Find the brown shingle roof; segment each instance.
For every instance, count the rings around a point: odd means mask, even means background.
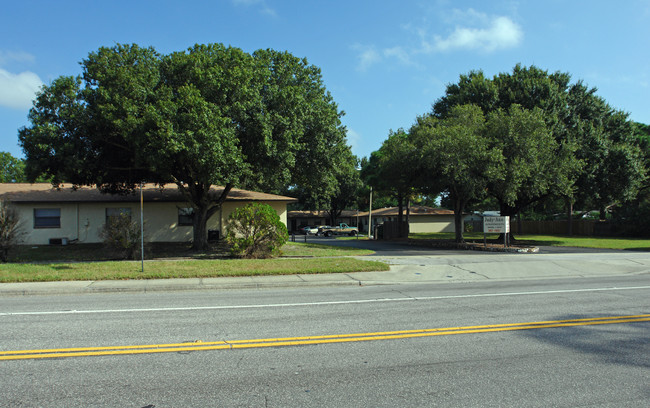
[[[288,218],[326,218],[330,216],[326,211],[322,210],[293,210],[288,212]],[[339,217],[350,217],[358,215],[356,210],[343,210]],[[359,214],[363,214],[360,211]]]
[[[33,184],[23,183],[0,183],[0,198],[15,202],[96,202],[136,202],[140,200],[139,190],[131,194],[121,195],[104,194],[94,187],[84,187],[74,190],[70,184],[62,185],[60,189],[54,189],[50,183],[37,183]],[[147,202],[183,202],[188,201],[174,184],[167,184],[162,188],[153,184],[146,184],[143,189],[143,199]],[[283,196],[238,189],[233,188],[229,193],[226,201],[277,201],[294,202],[298,199]],[[213,185],[211,192],[219,194],[223,191],[223,187]]]
[[[451,210],[443,209],[438,209],[430,207],[414,205],[410,207],[410,216],[431,215],[452,215],[455,213]],[[372,213],[373,216],[397,216],[399,212],[399,207],[388,207],[390,208],[385,208],[373,210]],[[367,217],[370,214],[366,211],[358,215]],[[406,216],[406,206],[403,209],[403,215]]]

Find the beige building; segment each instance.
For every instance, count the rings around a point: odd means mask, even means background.
[[[454,221],[454,211],[443,209],[437,209],[429,207],[414,205],[410,207],[409,222],[409,233],[416,233],[455,232]],[[398,221],[398,207],[387,208],[377,209],[372,211],[372,223],[373,227],[387,221]],[[367,231],[369,215],[368,211],[359,214],[359,218],[364,230]],[[403,221],[406,221],[406,207],[403,208]]]
[[[300,231],[302,227],[309,226],[314,226],[327,225],[330,223],[329,218],[329,214],[327,211],[319,210],[313,211],[295,210],[288,212],[288,226],[290,232],[296,232]],[[356,226],[359,218],[357,215],[362,213],[355,210],[343,210],[339,217],[337,217],[335,224],[345,223],[351,226]]]
[[[109,217],[120,214],[130,215],[134,220],[140,221],[140,191],[127,195],[115,195],[103,194],[94,188],[84,187],[75,190],[65,185],[60,189],[54,189],[50,184],[2,183],[0,187],[0,199],[7,199],[18,212],[23,244],[32,245],[102,242],[98,233]],[[148,242],[190,242],[193,236],[192,217],[192,209],[176,186],[171,184],[161,188],[152,184],[146,184],[142,191],[143,202],[144,240]],[[237,208],[252,202],[259,202],[267,204],[274,208],[283,222],[287,224],[287,203],[298,201],[294,198],[237,189],[233,189],[219,212],[209,219],[207,227],[209,236],[215,238],[224,234],[229,214]],[[212,192],[218,195],[223,187],[213,187]]]

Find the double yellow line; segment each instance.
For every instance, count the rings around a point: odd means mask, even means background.
[[[402,339],[422,337],[477,333],[553,328],[579,326],[645,322],[650,321],[650,314],[638,315],[616,316],[563,320],[488,325],[425,329],[349,334],[280,338],[257,339],[226,341],[205,342],[201,341],[180,343],[105,347],[62,348],[56,349],[6,351],[0,351],[0,360],[42,359],[55,358],[97,356],[178,352],[271,347],[279,347],[349,342]]]

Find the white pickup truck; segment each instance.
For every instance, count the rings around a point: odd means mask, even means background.
[[[327,226],[319,227],[318,235],[323,235],[329,237],[333,235],[343,235],[356,236],[358,233],[358,227],[349,226],[345,223],[341,223],[337,226]]]

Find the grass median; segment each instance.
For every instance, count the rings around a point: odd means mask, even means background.
[[[389,266],[382,262],[361,260],[348,256],[360,256],[372,253],[372,251],[350,248],[340,248],[315,244],[288,243],[282,250],[286,257],[271,259],[252,260],[223,258],[217,259],[205,259],[206,253],[187,253],[181,246],[176,253],[167,251],[167,257],[154,260],[145,260],[143,273],[140,261],[97,261],[101,247],[93,246],[71,248],[67,255],[72,259],[65,261],[47,262],[42,259],[47,251],[51,251],[49,256],[66,257],[66,252],[60,247],[47,247],[41,252],[36,247],[24,248],[27,253],[32,253],[39,260],[31,262],[22,255],[20,263],[12,263],[0,264],[0,283],[90,280],[160,279],[173,278],[195,278],[278,275],[337,273],[389,270]],[[91,258],[92,262],[79,261]],[[175,259],[183,254],[183,259]]]

